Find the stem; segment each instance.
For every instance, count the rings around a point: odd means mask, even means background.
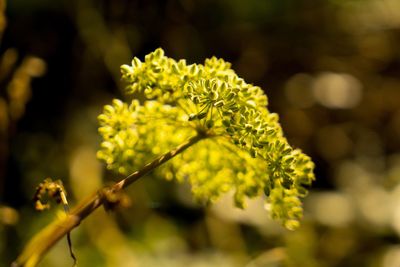
[[[204,132],[197,135],[192,137],[174,149],[157,158],[153,161],[147,164],[141,169],[131,174],[122,180],[110,187],[105,187],[85,200],[81,201],[65,218],[58,219],[47,226],[38,233],[30,240],[16,260],[12,263],[11,267],[18,267],[23,266],[28,267],[32,267],[36,266],[46,253],[63,237],[76,227],[88,216],[99,207],[108,202],[105,192],[110,192],[114,194],[119,192],[140,178],[185,150],[207,136]]]

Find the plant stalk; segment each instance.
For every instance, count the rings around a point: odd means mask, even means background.
[[[133,173],[110,187],[105,187],[100,190],[88,198],[82,201],[64,218],[58,219],[47,226],[34,236],[27,244],[22,252],[18,257],[11,265],[11,267],[33,267],[37,265],[44,256],[60,239],[66,235],[73,229],[79,225],[82,221],[99,207],[103,205],[105,206],[111,203],[108,197],[110,193],[115,195],[131,184],[147,174],[156,168],[182,152],[202,139],[207,138],[206,134],[200,133],[197,135],[192,137],[174,149],[162,155],[146,165],[141,169]]]

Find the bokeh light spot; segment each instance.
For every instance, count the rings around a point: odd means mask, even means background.
[[[328,72],[320,74],[314,81],[313,84],[313,92],[316,99],[320,104],[326,107],[334,109],[345,109],[352,108],[358,105],[361,100],[362,92],[362,86],[358,79],[348,74]]]

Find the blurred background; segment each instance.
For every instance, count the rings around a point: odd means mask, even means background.
[[[159,47],[164,48],[168,56],[199,64],[212,55],[226,59],[247,82],[262,86],[269,98],[269,110],[278,113],[285,132],[291,144],[303,150],[315,160],[317,179],[304,203],[305,217],[299,230],[291,232],[270,221],[260,199],[248,201],[248,208],[244,211],[234,209],[228,196],[212,207],[204,208],[193,203],[188,187],[149,178],[136,183],[128,190],[131,206],[108,214],[103,209],[97,211],[72,232],[73,245],[80,266],[154,266],[179,267],[226,266],[267,267],[278,266],[333,267],[368,266],[399,267],[400,260],[400,0],[202,0],[131,1],[111,0],[16,0],[0,2],[0,266],[8,266],[21,250],[26,241],[60,212],[60,207],[42,213],[34,212],[32,199],[36,186],[47,177],[63,180],[71,206],[102,186],[121,177],[105,171],[95,156],[99,143],[96,117],[112,98],[123,98],[118,67],[136,56],[141,57]],[[72,266],[66,240],[62,240],[44,259],[39,266]]]

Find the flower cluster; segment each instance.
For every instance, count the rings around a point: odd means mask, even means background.
[[[112,105],[106,105],[102,114],[97,117],[100,123],[99,132],[103,138],[100,149],[97,154],[98,158],[102,160],[106,163],[108,168],[125,175],[130,174],[156,157],[168,151],[179,144],[184,140],[195,134],[195,130],[187,126],[188,116],[180,109],[154,101],[146,101],[142,106],[137,99],[128,104],[114,98]]]
[[[307,192],[304,186],[309,186],[314,179],[313,170],[314,166],[310,158],[297,149],[291,147],[284,136],[276,114],[267,110],[268,99],[261,88],[247,83],[232,70],[229,63],[217,58],[206,59],[204,64],[187,64],[185,60],[176,61],[165,56],[161,48],[146,56],[144,62],[135,57],[130,65],[122,65],[122,79],[127,83],[126,92],[143,101],[134,100],[129,105],[118,100],[114,100],[112,105],[105,106],[103,114],[98,117],[101,125],[99,131],[104,139],[97,156],[106,162],[108,168],[126,174],[133,172],[155,157],[172,149],[192,136],[201,133],[205,138],[159,168],[155,174],[180,181],[189,181],[196,199],[205,202],[214,202],[222,193],[233,192],[236,206],[244,208],[246,198],[264,195],[272,217],[281,221],[289,229],[296,228],[302,215],[301,199]]]

